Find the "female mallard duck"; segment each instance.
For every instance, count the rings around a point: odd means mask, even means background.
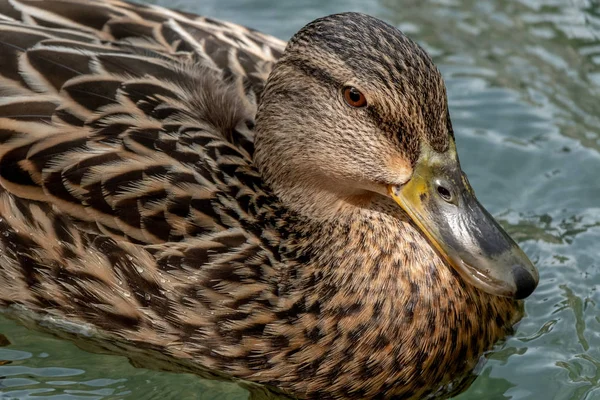
[[[527,297],[537,285],[538,273],[524,254],[477,201],[459,165],[442,77],[424,50],[394,28],[374,18],[352,12],[312,21],[286,44],[271,37],[235,25],[151,6],[134,5],[116,0],[85,2],[78,0],[0,0],[0,305],[92,327],[115,342],[159,352],[165,359],[182,360],[236,378],[273,385],[300,398],[423,398],[471,370],[481,355],[508,332],[520,313],[517,299]]]

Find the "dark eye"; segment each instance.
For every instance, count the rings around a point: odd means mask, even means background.
[[[353,107],[359,108],[368,105],[364,94],[354,87],[344,87],[343,92],[344,98],[347,104]]]

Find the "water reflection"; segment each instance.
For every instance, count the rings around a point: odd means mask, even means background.
[[[556,222],[550,214],[524,216],[520,214],[518,222],[510,223],[506,218],[512,218],[509,211],[498,214],[496,217],[510,235],[518,241],[522,242],[530,240],[537,241],[541,241],[551,244],[572,244],[578,234],[585,233],[595,228],[600,227],[600,220],[596,220],[595,216],[591,215],[571,215],[565,216],[559,215]],[[562,261],[568,260],[568,257],[561,255],[556,255],[557,260]]]
[[[208,399],[236,400],[249,399],[248,391],[234,383],[204,380],[194,375],[160,372],[132,367],[126,358],[113,355],[104,355],[85,352],[77,348],[73,343],[55,338],[49,335],[31,331],[0,315],[0,332],[4,333],[0,338],[0,398],[19,399],[90,400],[131,398],[148,400],[189,399],[210,400]],[[264,395],[256,398],[266,399],[270,397]]]
[[[446,1],[418,2],[399,2],[382,0],[383,4],[395,11],[398,19],[411,21],[412,25],[420,27],[417,36],[429,46],[435,48],[438,60],[495,71],[486,79],[491,85],[504,88],[511,88],[521,93],[523,99],[540,108],[543,113],[551,116],[561,129],[561,134],[577,139],[585,146],[598,150],[600,146],[598,128],[600,105],[597,101],[600,52],[597,41],[598,35],[596,30],[598,23],[597,8],[587,2],[543,1],[483,1],[467,0],[451,2]]]

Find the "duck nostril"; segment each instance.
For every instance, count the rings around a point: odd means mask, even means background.
[[[445,201],[449,202],[452,200],[452,196],[450,191],[446,188],[440,185],[437,186],[437,191],[438,193]]]

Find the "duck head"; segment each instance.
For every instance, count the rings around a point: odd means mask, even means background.
[[[326,17],[310,23],[291,39],[282,57],[274,67],[261,98],[257,115],[255,162],[266,180],[287,207],[312,218],[338,218],[358,207],[367,208],[378,203],[374,199],[384,197],[401,208],[446,261],[465,281],[490,294],[525,299],[538,284],[538,272],[526,255],[478,201],[459,162],[447,103],[446,90],[441,74],[423,49],[395,28],[375,18],[355,13],[345,13]]]

